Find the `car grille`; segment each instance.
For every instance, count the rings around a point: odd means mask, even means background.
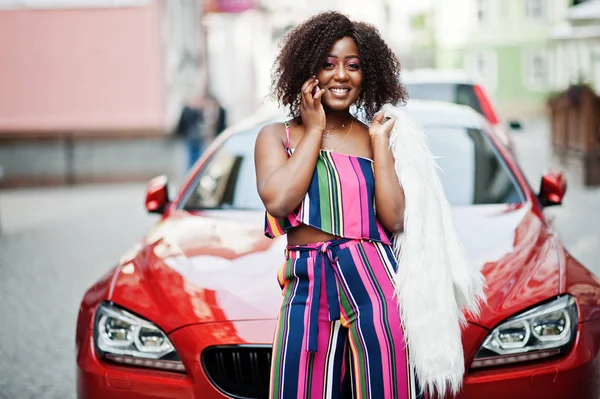
[[[215,346],[205,349],[201,356],[201,361],[206,374],[213,385],[225,394],[237,398],[248,398],[257,399],[268,398],[270,366],[271,362],[271,346],[254,346],[239,345],[234,346]]]

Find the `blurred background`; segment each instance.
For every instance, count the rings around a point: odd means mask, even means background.
[[[290,29],[316,12],[333,9],[375,25],[402,62],[411,98],[426,97],[472,105],[503,129],[531,185],[537,190],[542,172],[551,167],[565,171],[569,184],[564,206],[548,209],[568,249],[591,270],[600,275],[600,129],[600,0],[355,0],[0,0],[0,398],[74,398],[74,330],[79,302],[85,290],[117,261],[120,255],[156,222],[156,217],[144,214],[144,184],[151,177],[165,173],[176,187],[189,171],[190,157],[194,158],[224,129],[270,106],[268,95],[271,67],[281,40]]]
[[[184,106],[210,94],[226,112],[226,124],[230,125],[255,112],[267,101],[271,68],[281,38],[298,23],[320,10],[335,9],[375,25],[401,60],[404,70],[424,69],[461,70],[482,83],[496,103],[500,115],[507,120],[542,119],[548,116],[547,99],[572,84],[585,83],[594,90],[600,89],[600,25],[598,0],[426,0],[417,2],[394,0],[351,0],[203,0],[0,0],[0,163],[4,172],[2,187],[141,180],[162,172],[179,179],[186,167],[173,139]]]

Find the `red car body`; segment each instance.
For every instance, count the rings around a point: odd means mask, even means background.
[[[86,292],[81,304],[76,333],[77,365],[77,391],[79,399],[220,398],[243,397],[226,394],[217,379],[248,381],[265,386],[269,360],[263,356],[269,350],[281,297],[275,274],[283,259],[284,238],[269,240],[263,235],[263,215],[261,211],[224,210],[184,211],[177,206],[184,193],[204,164],[228,137],[237,134],[234,128],[218,139],[201,159],[177,198],[167,203],[165,181],[161,179],[150,182],[146,204],[149,210],[163,213],[161,219],[147,236],[119,260],[118,264]],[[526,200],[518,205],[507,204],[459,207],[455,209],[455,223],[472,257],[481,264],[488,285],[486,291],[488,301],[479,318],[470,320],[463,333],[466,372],[460,398],[561,398],[596,399],[600,397],[600,280],[580,264],[565,250],[544,214],[544,209],[507,150],[498,144],[499,150],[523,190]],[[576,339],[567,353],[545,359],[489,368],[473,369],[473,360],[483,341],[493,328],[509,317],[562,294],[569,294],[576,299],[578,318]],[[102,303],[117,306],[154,323],[167,335],[185,368],[183,372],[163,371],[110,361],[100,356],[95,343],[94,326],[98,306]],[[558,204],[566,187],[561,174],[544,175],[541,197],[553,196]],[[249,359],[245,366],[235,365],[226,356]],[[239,351],[217,352],[230,344]]]

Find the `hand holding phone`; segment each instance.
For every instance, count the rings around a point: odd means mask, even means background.
[[[324,109],[321,103],[321,98],[323,94],[323,90],[319,89],[318,80],[314,75],[305,82],[301,90],[302,96],[300,110],[300,115],[306,130],[308,131],[312,130],[322,132],[325,130],[325,114]]]

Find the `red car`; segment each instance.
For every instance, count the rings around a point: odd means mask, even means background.
[[[273,118],[257,118],[225,132],[204,154],[178,194],[170,199],[165,177],[152,179],[147,190],[146,209],[163,216],[149,234],[118,261],[117,265],[87,291],[81,303],[76,332],[77,368],[77,390],[79,399],[216,398],[267,398],[271,342],[281,295],[275,273],[283,261],[284,238],[272,240],[263,237],[263,207],[255,188],[253,149],[258,129]],[[561,173],[550,172],[542,177],[539,193],[532,190],[509,152],[490,131],[489,122],[468,107],[450,104],[412,101],[409,107],[425,128],[434,154],[439,156],[442,183],[455,212],[455,222],[465,244],[486,277],[488,301],[480,317],[470,320],[463,333],[466,373],[460,398],[559,398],[596,399],[600,398],[600,280],[567,253],[545,215],[545,207],[560,204],[567,187]]]

